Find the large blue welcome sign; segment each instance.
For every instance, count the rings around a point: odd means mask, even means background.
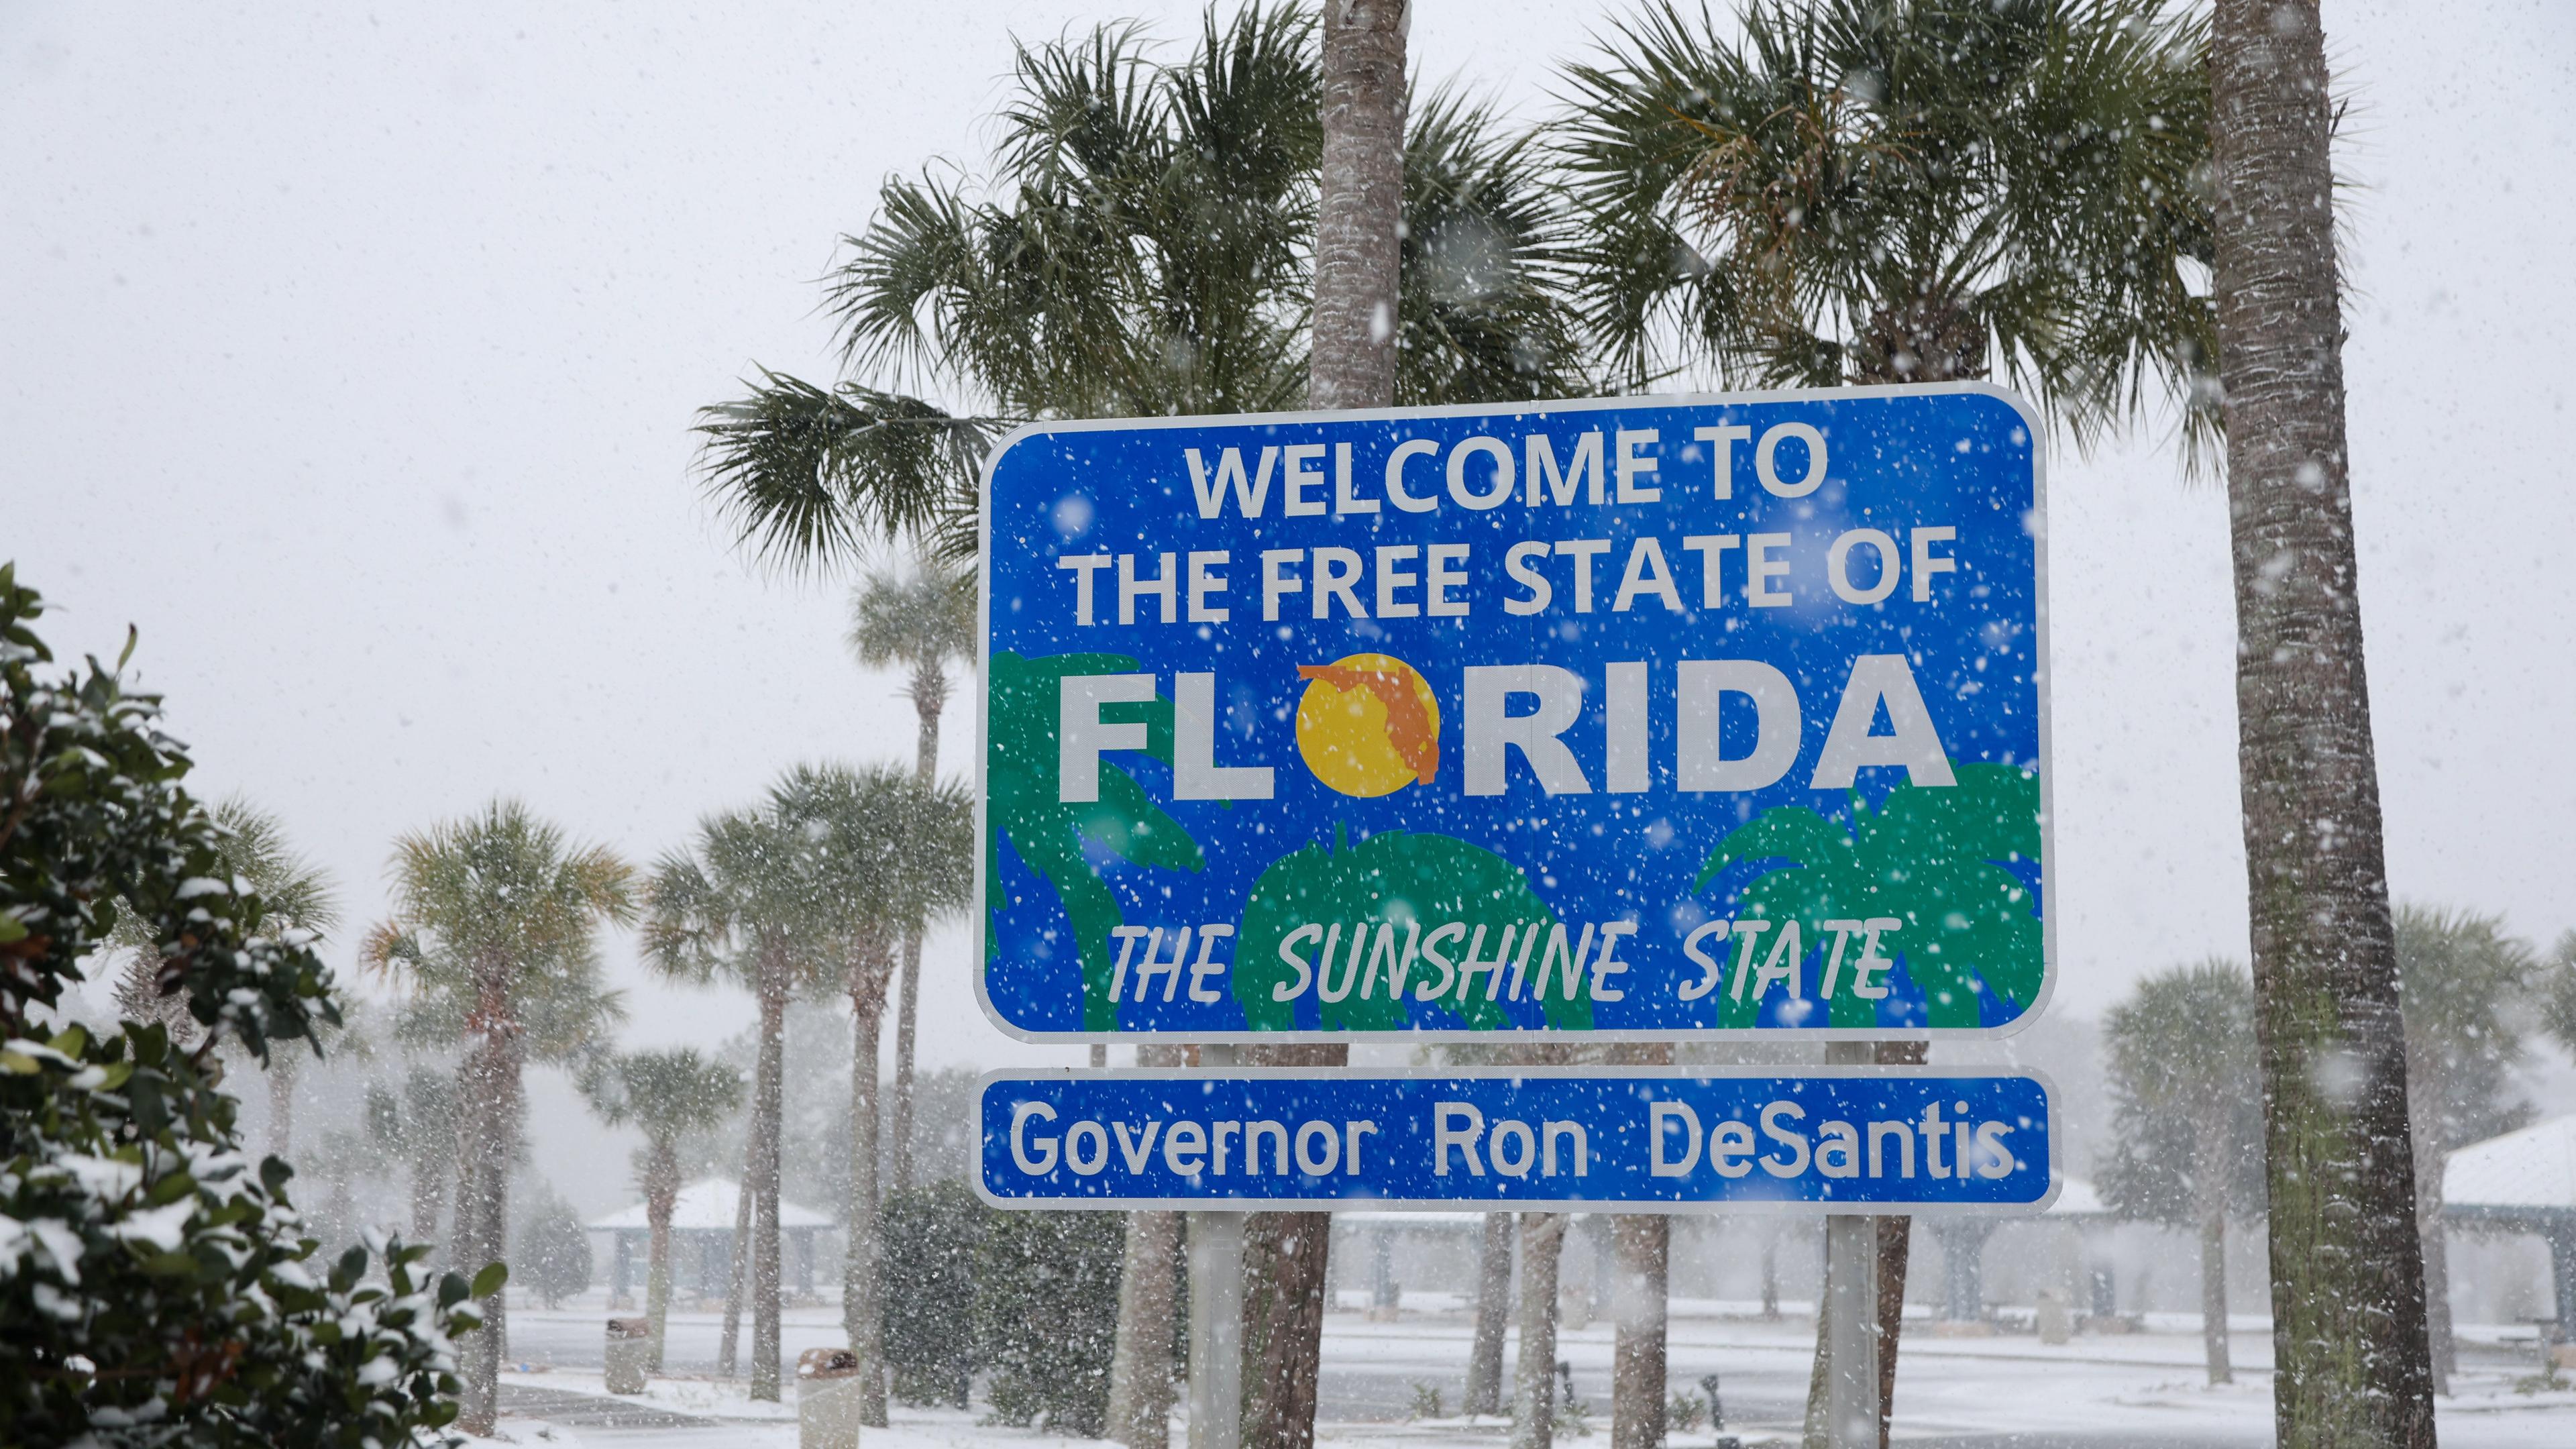
[[[987,466],[980,910],[983,1001],[1005,1030],[1027,1037],[1176,1033],[1197,1040],[1295,1040],[1368,1034],[1664,1036],[1760,1030],[1851,1037],[2004,1031],[2026,1018],[2049,990],[2047,750],[2039,436],[2027,406],[1993,388],[1965,385],[1480,408],[1034,425],[1008,439]]]
[[[1974,1070],[1844,1068],[1781,1076],[1757,1070],[1342,1073],[1320,1076],[1258,1071],[993,1074],[980,1086],[980,1191],[1005,1207],[1248,1207],[1291,1205],[1708,1211],[2038,1210],[2054,1198],[2054,1144],[2047,1083],[2032,1075]]]

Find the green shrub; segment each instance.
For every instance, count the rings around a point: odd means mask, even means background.
[[[157,698],[125,694],[119,672],[98,666],[40,677],[52,656],[32,629],[42,604],[0,563],[0,801],[0,1019],[0,1444],[363,1446],[404,1443],[455,1418],[452,1335],[481,1322],[469,1298],[498,1288],[502,1269],[432,1282],[420,1263],[428,1249],[379,1239],[324,1263],[284,1191],[292,1170],[275,1156],[252,1165],[236,1127],[237,1100],[219,1088],[218,1048],[229,1044],[263,1063],[338,1020],[331,973],[310,948],[310,934],[272,916],[270,904],[223,863],[224,828],[178,784],[192,762],[159,728]],[[106,1035],[39,1024],[124,916],[153,945],[149,990],[195,1022],[194,1044],[183,1049],[160,1021]]]
[[[883,1342],[893,1395],[904,1403],[967,1406],[970,1381],[976,1362],[975,1320],[970,1307],[975,1302],[977,1254],[989,1220],[996,1214],[963,1182],[947,1179],[889,1193],[882,1208]]]
[[[1104,1211],[1030,1211],[992,1213],[975,1256],[975,1322],[978,1357],[991,1371],[989,1394],[994,1418],[1007,1424],[1041,1424],[1051,1432],[1096,1439],[1105,1431],[1110,1368],[1115,1338],[1124,1232],[1123,1215]]]
[[[593,1281],[594,1257],[589,1237],[570,1205],[548,1190],[532,1203],[510,1256],[521,1282],[551,1310],[564,1299],[585,1291]]]

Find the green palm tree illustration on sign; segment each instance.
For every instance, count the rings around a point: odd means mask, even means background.
[[[1900,960],[1925,995],[1930,1027],[1980,1026],[1980,993],[1996,993],[2024,1011],[2035,1001],[2044,976],[2044,942],[2037,898],[2007,866],[2039,859],[2040,791],[2036,773],[2005,764],[1956,766],[1953,787],[1895,787],[1874,812],[1854,793],[1849,830],[1804,807],[1774,807],[1722,838],[1702,867],[1694,887],[1701,891],[1733,866],[1772,861],[1743,888],[1738,920],[1798,921],[1808,955],[1832,936],[1819,928],[1824,921],[1894,918],[1901,924],[1881,937],[1881,953]],[[1849,942],[1839,986],[1827,1000],[1830,1027],[1873,1026],[1878,1002],[1850,991],[1860,945]],[[1720,956],[1728,971],[1718,992],[1721,1027],[1755,1026],[1761,1005],[1753,990],[1738,991],[1736,951]],[[1817,972],[1807,971],[1801,981],[1810,999],[1823,987]],[[1760,938],[1753,960],[1762,961],[1775,937]]]
[[[1054,888],[1071,923],[1083,979],[1083,1030],[1115,1030],[1110,933],[1124,921],[1120,905],[1092,862],[1099,853],[1136,865],[1199,871],[1206,865],[1202,849],[1181,824],[1157,806],[1127,772],[1104,758],[1100,765],[1098,800],[1085,802],[1060,801],[1058,724],[1061,681],[1069,676],[1135,672],[1137,660],[1114,654],[1072,654],[1030,659],[1007,651],[991,658],[988,713],[987,911],[997,915],[1013,903],[1001,896],[1000,843],[1005,835],[1022,861]],[[1172,757],[1172,703],[1161,696],[1150,701],[1102,706],[1104,722],[1141,721],[1148,726],[1147,754],[1168,764]],[[987,960],[993,956],[995,933],[987,932]]]
[[[1535,992],[1550,1028],[1584,1030],[1593,1024],[1589,969],[1575,970],[1578,985],[1568,992],[1563,960],[1552,977],[1541,972],[1561,922],[1533,892],[1522,869],[1493,852],[1441,834],[1386,831],[1349,845],[1338,830],[1330,848],[1320,841],[1274,861],[1256,882],[1242,916],[1233,989],[1253,1030],[1293,1030],[1297,999],[1316,996],[1322,1030],[1398,1030],[1429,1005],[1421,995],[1432,988],[1473,1029],[1507,1027],[1507,1001]],[[1582,969],[1603,948],[1590,927],[1563,944]],[[1472,954],[1481,962],[1505,955],[1518,965],[1465,977],[1455,968]],[[1310,979],[1301,979],[1282,947],[1309,963]]]

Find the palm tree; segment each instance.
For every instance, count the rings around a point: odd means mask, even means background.
[[[579,1086],[595,1111],[609,1126],[636,1125],[647,1138],[640,1171],[650,1233],[646,1310],[650,1336],[648,1371],[662,1370],[671,1275],[670,1268],[671,1223],[680,1184],[679,1140],[692,1133],[713,1129],[729,1119],[739,1103],[742,1085],[739,1074],[729,1066],[703,1059],[693,1048],[682,1048],[597,1057],[580,1078]]]
[[[976,183],[942,177],[892,181],[831,287],[847,366],[866,375],[829,388],[768,372],[746,399],[702,413],[705,484],[755,556],[793,569],[840,565],[877,537],[917,535],[938,558],[962,562],[974,552],[974,468],[999,430],[1025,419],[1271,411],[1299,405],[1319,377],[1307,329],[1314,310],[1324,85],[1314,18],[1295,4],[1252,5],[1222,24],[1211,6],[1196,51],[1177,65],[1157,62],[1142,31],[1125,25],[1017,53],[1018,94],[1001,113],[994,171]],[[1572,315],[1556,285],[1557,213],[1531,147],[1488,110],[1441,92],[1404,110],[1395,402],[1429,403],[1549,397],[1584,392]],[[994,803],[993,823],[1064,896],[1080,940],[1105,939],[1118,907],[1081,884],[1080,838],[1032,800],[1018,817]],[[1298,1276],[1287,1294],[1252,1293],[1300,1312],[1319,1289],[1325,1233],[1266,1215],[1251,1225],[1249,1264],[1284,1263]],[[1311,1422],[1297,1403],[1275,1414],[1264,1394],[1281,1383],[1293,1398],[1312,1390],[1312,1326],[1272,1335],[1256,1324],[1249,1347],[1290,1346],[1287,1375],[1254,1369],[1247,1425]],[[917,379],[989,409],[972,414],[899,390]],[[1005,661],[995,660],[988,718],[1004,719]],[[1146,848],[1194,848],[1176,831]],[[1134,825],[1160,814],[1139,796]]]
[[[316,947],[340,922],[336,892],[327,872],[298,856],[287,839],[281,820],[237,795],[216,803],[211,812],[222,833],[218,849],[227,868],[267,901],[271,915],[286,930],[305,932]],[[157,955],[136,932],[138,918],[128,915],[116,939],[133,950],[114,988],[121,1015],[131,1020],[162,1022],[178,1044],[192,1039],[197,1028],[187,1011],[185,993],[161,994]],[[291,1161],[293,1154],[293,1125],[300,1056],[292,1050],[270,1054],[266,1064],[269,1094],[269,1153]],[[340,1030],[317,1026],[309,1044],[317,1055]]]
[[[912,673],[905,692],[917,711],[916,782],[925,790],[934,785],[942,715],[948,696],[947,661],[954,657],[971,663],[977,658],[975,584],[969,575],[924,562],[907,573],[883,569],[872,571],[853,598],[849,647],[867,668],[905,667]],[[904,935],[896,1030],[896,1060],[890,1129],[894,1186],[898,1191],[911,1186],[914,1060],[922,938],[917,929]]]
[[[1826,386],[1997,377],[2035,392],[2079,442],[2138,416],[2153,390],[2183,404],[2192,439],[2208,437],[2214,318],[2193,285],[2212,258],[2207,206],[2197,175],[2208,161],[2204,23],[2157,0],[1752,0],[1742,8],[1740,40],[1662,0],[1614,28],[1597,63],[1571,66],[1562,155],[1586,225],[1574,258],[1586,315],[1627,382],[1647,383],[1706,357],[1729,382],[1762,386]]]
[[[398,838],[395,846],[392,917],[369,933],[361,955],[372,968],[399,977],[411,989],[400,1030],[413,1040],[462,1041],[466,1049],[457,1084],[461,1145],[453,1260],[472,1264],[506,1257],[509,1174],[520,1141],[523,1068],[529,1060],[561,1062],[596,1042],[624,1015],[622,993],[604,987],[596,940],[601,925],[629,923],[636,913],[633,870],[602,845],[576,845],[517,801],[503,798],[479,813]],[[497,1295],[488,1306],[486,1326],[468,1338],[462,1355],[467,1389],[462,1425],[487,1435],[497,1411],[497,1376],[506,1340],[506,1316]]]
[[[2259,1079],[2250,978],[2240,963],[2215,959],[2149,976],[2104,1021],[2108,1073],[2116,1105],[2119,1145],[2101,1172],[2102,1186],[2113,1205],[2125,1215],[2193,1226],[2200,1237],[2205,1358],[2211,1384],[2231,1382],[2225,1273],[2225,1225],[2231,1213],[2259,1207]]]
[[[1194,53],[1178,63],[1159,62],[1144,31],[1127,24],[1016,51],[1016,92],[1001,112],[990,174],[890,180],[870,228],[849,240],[829,296],[853,379],[830,387],[768,372],[744,399],[704,410],[704,484],[755,557],[791,569],[844,566],[878,538],[918,534],[942,560],[972,558],[976,467],[998,432],[1026,419],[1275,411],[1304,402],[1322,133],[1315,23],[1300,6],[1268,2],[1221,22],[1211,6]],[[1424,403],[1569,395],[1583,390],[1572,316],[1553,286],[1557,222],[1534,153],[1490,110],[1442,92],[1413,107],[1406,138],[1397,402]],[[988,409],[970,413],[901,390],[922,381]]]
[[[2315,0],[2218,0],[2211,12],[2212,276],[2223,387],[2236,636],[2241,811],[2265,1093],[2277,1432],[2281,1443],[2431,1446],[2436,1441],[2399,982],[2360,611],[2340,349],[2343,335],[2330,141],[2336,108]]]
[[[2431,1368],[2436,1393],[2445,1393],[2458,1364],[2447,1297],[2447,1244],[2442,1226],[2443,1166],[2452,1147],[2520,1127],[2529,1108],[2508,1097],[2510,1071],[2526,1053],[2518,1016],[2541,965],[2529,944],[2505,934],[2501,916],[2406,903],[2394,911],[2395,943],[2402,1003],[2417,1218],[2421,1235]]]
[[[1707,362],[1730,384],[1825,386],[1998,378],[2031,390],[2079,445],[2171,400],[2195,457],[2213,435],[2214,316],[2194,286],[2213,254],[2201,180],[2208,157],[2204,22],[2159,0],[1747,0],[1738,39],[1659,0],[1613,29],[1597,62],[1570,67],[1560,154],[1583,221],[1572,259],[1585,316],[1619,380],[1638,388]],[[1882,1425],[1893,1386],[1909,1235],[1904,1218],[1879,1220]],[[1922,1043],[1881,1043],[1881,1063],[1922,1062]]]
[[[835,912],[828,923],[844,962],[843,986],[853,1005],[852,1125],[844,1302],[845,1325],[867,1375],[863,1422],[884,1424],[880,1288],[878,1047],[897,945],[917,938],[936,915],[964,906],[971,889],[971,808],[962,785],[928,785],[915,773],[880,764],[863,768],[807,767],[791,772],[772,795],[779,819],[820,844],[818,867]]]
[[[646,889],[645,956],[668,975],[700,982],[728,979],[750,988],[758,1005],[760,1034],[753,1084],[753,1120],[744,1193],[751,1199],[748,1243],[754,1322],[750,1394],[756,1399],[779,1399],[779,1124],[782,1112],[784,1019],[789,1000],[828,978],[832,960],[815,842],[764,807],[706,818],[691,851],[666,855],[656,866]]]

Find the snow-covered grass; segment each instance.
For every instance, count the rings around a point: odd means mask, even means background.
[[[1897,1392],[1896,1438],[1916,1446],[2021,1435],[2047,1445],[2260,1446],[2272,1439],[2268,1335],[2258,1319],[2235,1326],[2235,1384],[2207,1386],[2196,1320],[2174,1325],[2150,1317],[2146,1331],[2043,1344],[2035,1336],[1951,1337],[1909,1328]],[[1451,1305],[1417,1313],[1412,1294],[1395,1322],[1372,1323],[1353,1310],[1327,1317],[1320,1443],[1335,1449],[1498,1449],[1506,1432],[1501,1421],[1413,1417],[1431,1391],[1453,1416],[1472,1322]],[[1677,1304],[1669,1341],[1671,1388],[1697,1395],[1703,1376],[1718,1375],[1730,1433],[1750,1444],[1795,1444],[1813,1344],[1813,1322],[1795,1316],[1765,1323],[1746,1305]],[[2561,1449],[2576,1442],[2576,1384],[2534,1391],[2529,1330],[2469,1328],[2461,1336],[2470,1361],[2438,1408],[2445,1449]],[[502,1428],[514,1444],[766,1449],[794,1444],[793,1387],[785,1404],[754,1403],[741,1382],[682,1375],[655,1381],[648,1394],[612,1402],[688,1415],[701,1422],[686,1427],[554,1426],[507,1416]],[[980,1422],[980,1413],[897,1406],[891,1427],[866,1433],[867,1449],[1096,1449],[1084,1440]],[[1576,1398],[1588,1404],[1589,1438],[1562,1441],[1571,1449],[1607,1444],[1611,1328],[1595,1323],[1562,1331],[1558,1355],[1572,1366]],[[553,1369],[507,1376],[527,1388],[599,1394],[599,1369],[572,1362],[577,1346],[596,1352],[597,1316],[569,1313],[547,1327],[560,1347]],[[791,1341],[832,1331],[828,1310],[791,1313]],[[1710,1449],[1711,1433],[1704,1423],[1695,1433],[1674,1435],[1672,1449]],[[539,1325],[514,1317],[513,1334]]]

